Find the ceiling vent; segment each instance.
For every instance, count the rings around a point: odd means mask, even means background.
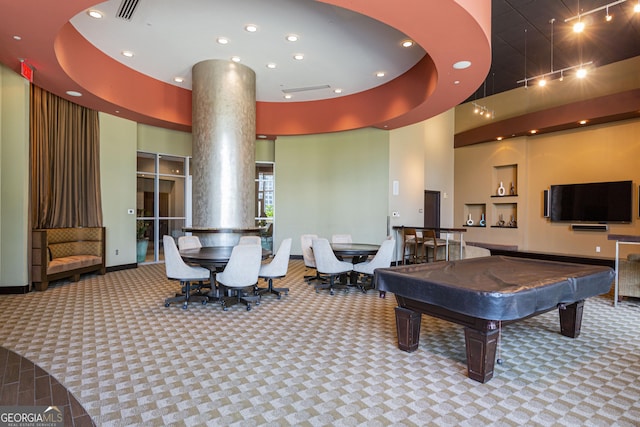
[[[317,90],[326,89],[330,88],[330,85],[320,85],[316,86],[311,86],[307,87],[295,88],[283,89],[282,92],[286,94],[287,93],[293,93],[300,92]]]
[[[122,0],[122,1],[118,9],[116,17],[128,21],[130,21],[133,15],[136,10],[140,0]]]

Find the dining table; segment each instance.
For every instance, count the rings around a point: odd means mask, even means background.
[[[204,246],[200,248],[185,249],[180,251],[180,256],[185,262],[202,266],[210,270],[211,291],[207,295],[210,300],[220,300],[219,290],[215,285],[216,281],[216,273],[222,271],[227,264],[231,256],[234,246]],[[262,248],[262,260],[267,259],[272,253],[272,251]]]
[[[376,244],[352,243],[331,243],[331,247],[337,258],[351,258],[353,264],[361,263],[367,260],[369,256],[375,255],[381,246]],[[357,273],[352,271],[350,275],[350,285],[356,285],[357,281]]]

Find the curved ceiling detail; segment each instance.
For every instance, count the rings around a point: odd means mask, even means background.
[[[384,129],[393,129],[425,120],[451,108],[463,101],[481,85],[490,68],[491,56],[490,34],[491,0],[398,0],[394,2],[372,2],[368,0],[324,0],[325,3],[351,10],[382,22],[404,33],[420,45],[428,53],[413,68],[388,83],[359,93],[323,100],[292,103],[282,102],[257,102],[257,133],[275,136],[332,132],[372,126]],[[101,52],[85,39],[69,22],[72,17],[99,3],[94,0],[70,0],[63,2],[45,2],[29,9],[12,0],[0,0],[3,13],[0,17],[0,61],[18,72],[21,58],[34,68],[34,84],[76,103],[138,122],[178,130],[191,131],[191,91],[149,77],[125,66]],[[452,65],[460,60],[471,61],[471,67],[457,70]],[[69,90],[81,91],[84,96],[77,98],[65,94]],[[15,35],[21,35],[21,41],[10,40]]]

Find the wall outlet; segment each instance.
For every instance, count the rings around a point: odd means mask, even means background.
[[[601,249],[600,246],[596,246],[595,251],[597,252],[595,253],[600,253]]]

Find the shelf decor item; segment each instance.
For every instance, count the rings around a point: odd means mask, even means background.
[[[510,189],[510,195],[516,195],[516,190],[514,185],[512,181]]]
[[[471,213],[468,214],[468,220],[467,218],[466,225],[469,226],[473,226],[474,222],[474,221],[471,217]]]
[[[499,216],[499,219],[496,225],[499,227],[503,227],[505,226],[505,222],[501,213]]]
[[[500,182],[500,184],[497,190],[497,195],[500,196],[504,196],[506,192],[506,190],[503,184],[503,182]]]
[[[480,226],[484,227],[486,224],[485,218],[485,214],[483,212],[481,215],[481,218],[479,222],[479,226]]]
[[[517,225],[517,223],[513,215],[512,214],[511,219],[507,226],[510,227],[515,228]]]

